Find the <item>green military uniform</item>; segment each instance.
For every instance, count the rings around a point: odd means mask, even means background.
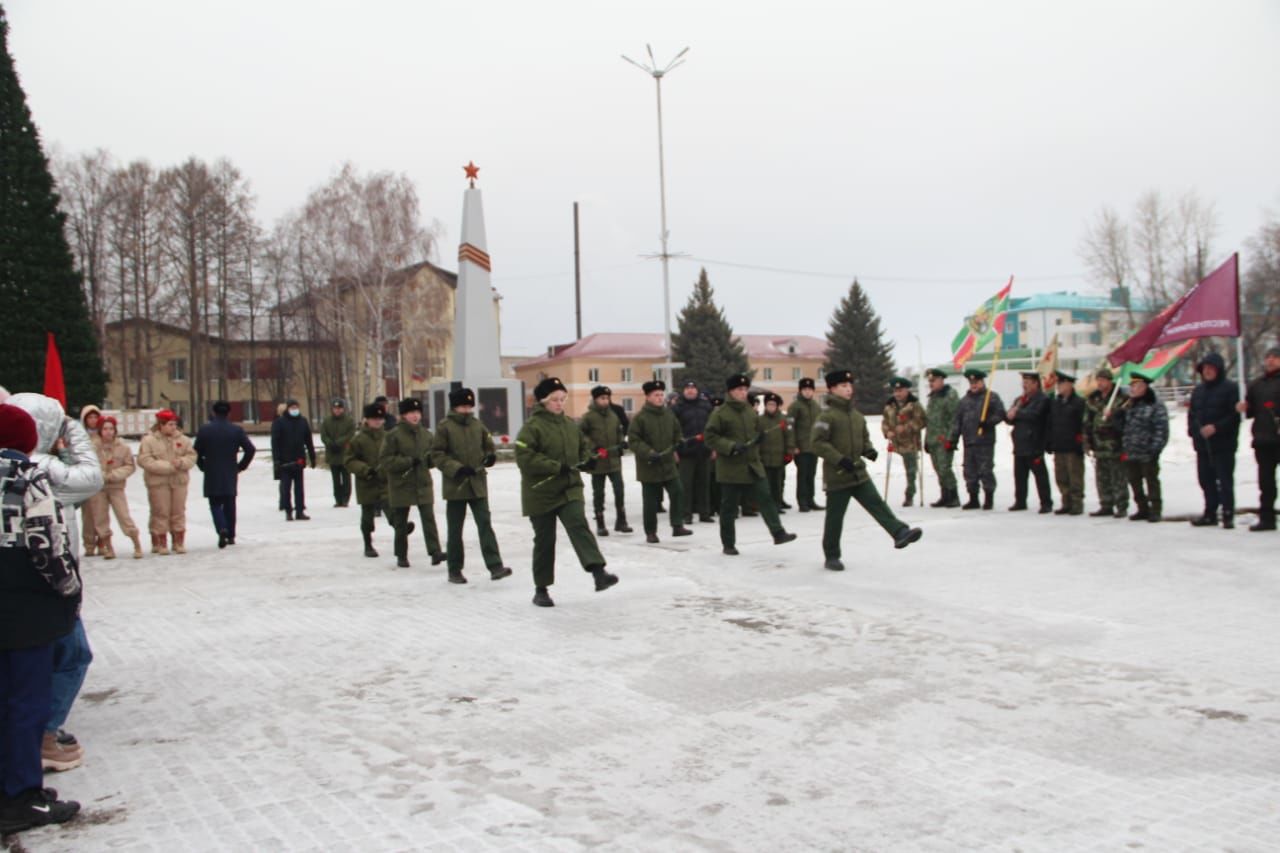
[[[821,411],[821,406],[816,398],[806,399],[800,393],[786,411],[791,427],[791,451],[796,463],[796,501],[799,511],[804,512],[823,508],[816,504],[816,482],[817,457],[812,447],[812,429]],[[802,379],[799,388],[814,388],[813,379]]]
[[[474,415],[452,411],[445,419],[438,423],[432,446],[431,462],[442,473],[442,495],[446,503],[447,538],[446,551],[448,570],[453,581],[459,582],[464,564],[462,529],[469,508],[479,535],[482,558],[494,579],[511,574],[504,569],[498,545],[491,523],[491,515],[487,495],[487,469],[496,463],[495,447],[491,434]],[[468,393],[470,402],[460,402],[455,405],[474,405],[474,394],[468,389],[458,389],[450,394],[450,403],[466,398],[459,391]]]
[[[344,464],[354,480],[356,500],[361,509],[360,527],[364,540],[367,556],[378,556],[373,548],[371,539],[377,517],[386,510],[387,485],[386,478],[379,465],[381,451],[386,433],[381,427],[375,429],[363,425],[350,441],[344,459]]]
[[[335,505],[341,507],[347,506],[350,500],[352,488],[351,476],[345,463],[345,455],[349,444],[356,434],[357,425],[353,417],[345,411],[340,415],[328,414],[321,423],[320,437],[325,449],[325,460],[330,470],[333,486]],[[345,401],[334,399],[334,407],[342,406],[345,410]]]
[[[651,538],[656,536],[658,523],[657,511],[664,489],[670,501],[668,517],[675,535],[680,535],[686,515],[683,489],[676,457],[684,442],[680,421],[670,409],[664,406],[655,406],[646,402],[639,413],[632,418],[628,434],[630,448],[635,458],[636,480],[642,484],[644,532]]]
[[[785,468],[790,458],[788,451],[791,439],[788,434],[789,420],[786,414],[780,410],[771,414],[766,412],[760,416],[760,427],[764,436],[760,446],[760,457],[765,470],[770,494],[777,506],[781,508],[783,501],[783,489]]]
[[[838,570],[844,568],[840,561],[843,520],[851,499],[856,500],[895,541],[900,547],[919,538],[919,532],[898,519],[874,487],[867,472],[864,458],[874,460],[878,455],[871,443],[866,421],[853,402],[832,394],[826,399],[827,407],[819,416],[813,431],[813,447],[823,462],[823,478],[828,501],[824,525],[823,550],[829,568]],[[834,371],[827,374],[829,386],[852,380],[847,371]]]
[[[930,505],[935,507],[958,506],[958,486],[954,468],[954,446],[951,439],[955,426],[959,399],[957,392],[949,386],[944,385],[940,391],[930,391],[926,409],[925,446],[942,491],[939,500]],[[946,378],[942,371],[934,369],[928,373]]]
[[[1084,452],[1094,458],[1095,480],[1100,502],[1100,509],[1093,516],[1113,515],[1119,517],[1126,515],[1128,503],[1127,473],[1125,465],[1121,460],[1124,419],[1128,396],[1120,389],[1114,396],[1095,390],[1085,398],[1086,409],[1084,419]],[[1110,372],[1105,371],[1105,378],[1111,379]],[[1104,373],[1100,370],[1098,377],[1103,379]]]
[[[621,420],[608,402],[609,389],[598,385],[592,392],[593,402],[578,424],[596,459],[592,474],[593,507],[597,528],[597,535],[608,536],[608,528],[604,521],[605,505],[605,480],[611,482],[615,506],[615,530],[622,532],[631,532],[625,513],[625,489],[622,471],[622,458],[624,442],[624,433]]]
[[[736,535],[735,522],[740,504],[747,499],[753,500],[760,506],[760,513],[775,541],[788,541],[793,537],[783,529],[776,506],[769,493],[765,471],[760,458],[759,446],[763,439],[758,413],[745,402],[730,398],[712,412],[706,427],[706,443],[716,453],[715,474],[720,492],[720,532],[722,544],[727,552],[735,553]],[[730,389],[747,385],[748,379],[744,376],[731,380]]]
[[[563,525],[581,565],[588,571],[602,570],[606,563],[588,526],[583,509],[584,493],[579,466],[587,463],[591,455],[590,444],[575,422],[562,414],[553,414],[540,401],[533,409],[517,438],[516,460],[522,475],[521,490],[522,514],[530,519],[534,532],[533,555],[533,573],[536,586],[544,588],[554,584],[556,529],[557,520]],[[541,401],[547,395],[535,390],[535,397]]]
[[[926,427],[926,412],[913,394],[909,394],[906,400],[900,403],[895,396],[890,398],[885,405],[881,426],[883,435],[889,443],[891,451],[902,457],[907,479],[904,506],[912,506],[916,494],[921,431]],[[911,383],[903,377],[895,377],[890,384],[895,388],[911,388]]]
[[[408,535],[411,528],[409,517],[411,509],[416,506],[423,526],[427,548],[434,566],[445,559],[440,543],[433,510],[434,492],[431,474],[431,454],[433,439],[431,432],[421,424],[410,424],[403,417],[385,437],[380,459],[380,465],[388,480],[388,516],[395,528],[395,552],[399,566],[408,567]],[[421,406],[420,402],[411,398],[401,402],[401,414],[406,414],[406,403]]]

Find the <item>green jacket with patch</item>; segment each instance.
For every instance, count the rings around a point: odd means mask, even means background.
[[[758,440],[761,436],[759,414],[744,401],[730,399],[714,410],[707,423],[705,430],[706,444],[716,452],[715,469],[717,482],[725,484],[750,484],[766,476],[761,460]],[[734,445],[742,445],[746,449],[738,454],[734,452]]]
[[[522,476],[521,487],[522,514],[528,517],[542,515],[574,501],[583,502],[583,486],[581,476],[575,467],[591,457],[589,443],[575,422],[563,414],[553,414],[540,403],[534,407],[517,438],[516,460]]]
[[[853,401],[830,395],[827,407],[819,417],[813,432],[813,444],[815,452],[823,459],[823,474],[825,491],[829,492],[849,489],[869,480],[864,459],[868,453],[874,452],[865,418],[857,409]],[[847,456],[854,464],[853,471],[844,471],[837,463]]]
[[[350,441],[344,462],[355,483],[356,499],[358,504],[365,505],[385,503],[387,496],[387,485],[386,478],[380,467],[380,456],[386,433],[382,428],[373,429],[363,425]]]
[[[608,456],[604,458],[598,458],[592,473],[599,475],[622,470],[622,451],[621,446],[624,436],[621,420],[610,406],[602,409],[593,402],[579,422],[579,428],[585,436],[593,453],[601,448],[607,449]]]
[[[353,417],[347,412],[340,416],[328,415],[323,419],[320,431],[320,437],[325,449],[325,459],[327,464],[332,465],[344,464],[347,448],[357,431],[357,425]]]
[[[487,469],[484,464],[486,457],[496,452],[491,434],[475,416],[452,412],[437,425],[431,455],[432,464],[442,472],[442,494],[445,501],[487,498]],[[461,478],[457,476],[460,469],[468,466],[475,470],[473,474]]]
[[[401,507],[431,504],[434,500],[430,455],[433,442],[432,432],[420,424],[411,424],[402,418],[385,437],[379,464],[388,479],[388,506]]]
[[[764,436],[760,445],[760,456],[762,464],[767,468],[776,468],[785,466],[790,443],[793,439],[789,437],[789,419],[781,410],[771,415],[767,413],[760,416],[760,428]]]
[[[814,452],[812,445],[812,430],[815,423],[822,410],[821,406],[816,397],[808,399],[798,395],[786,412],[790,421],[792,450],[801,453],[810,453]]]
[[[941,391],[930,391],[926,413],[926,450],[951,440],[952,433],[955,426],[959,401],[959,397],[955,389],[950,386],[944,386]]]
[[[677,446],[683,439],[681,426],[678,418],[670,408],[645,403],[640,412],[632,418],[628,435],[629,443],[635,462],[637,480],[642,483],[663,483],[674,479],[679,475],[675,457]],[[661,453],[661,460],[656,463],[649,462],[649,455],[654,452]]]

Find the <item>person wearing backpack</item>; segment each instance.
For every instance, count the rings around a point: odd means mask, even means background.
[[[53,701],[53,676],[55,641],[71,632],[76,623],[81,595],[77,564],[62,508],[53,497],[49,471],[31,460],[40,438],[33,416],[15,405],[0,404],[0,476],[4,506],[0,530],[0,740],[5,745],[0,751],[0,836],[47,824],[67,822],[79,812],[79,803],[58,800],[55,790],[43,786],[42,748],[45,728]]]

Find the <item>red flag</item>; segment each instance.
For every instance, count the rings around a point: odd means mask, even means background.
[[[1167,344],[1194,338],[1209,336],[1235,337],[1240,335],[1238,254],[1234,253],[1225,263],[1153,319],[1107,357],[1113,367],[1128,362],[1141,363],[1150,349]]]
[[[47,332],[47,345],[43,394],[58,400],[65,410],[67,406],[66,391],[61,359],[53,332]]]

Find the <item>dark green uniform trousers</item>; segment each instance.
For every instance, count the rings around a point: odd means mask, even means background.
[[[643,513],[643,526],[646,534],[656,534],[658,526],[657,509],[661,502],[664,488],[669,499],[668,517],[673,529],[682,525],[686,517],[682,484],[679,478],[675,478],[659,483],[642,483]]]
[[[1071,452],[1056,452],[1054,456],[1054,465],[1055,479],[1064,508],[1073,513],[1084,512],[1084,459],[1082,454]]]
[[[946,449],[942,442],[936,441],[929,445],[928,452],[941,489],[948,490],[953,490],[957,488],[957,481],[954,470],[954,450]]]
[[[460,571],[464,564],[464,552],[462,542],[462,529],[469,506],[479,537],[482,556],[486,567],[492,570],[503,566],[497,541],[491,525],[491,517],[487,498],[474,498],[462,500],[446,500],[447,538],[447,566],[450,572]]]
[[[765,466],[765,470],[770,494],[776,506],[780,508],[783,501],[783,491],[785,471],[785,467],[782,466],[774,467]]]
[[[797,469],[796,478],[796,493],[797,507],[804,509],[814,503],[816,495],[815,488],[817,464],[817,454],[810,452],[801,452],[796,455],[795,460]]]
[[[1095,480],[1101,508],[1125,511],[1128,506],[1127,473],[1125,469],[1125,463],[1120,461],[1119,456],[1114,454],[1102,455],[1094,453]]]
[[[919,452],[897,452],[901,456],[907,480],[904,498],[908,501],[913,500],[916,494],[919,474]]]
[[[605,510],[605,484],[606,478],[611,482],[616,513],[620,517],[624,515],[625,493],[623,475],[621,471],[614,471],[603,474],[592,474],[593,508],[596,515],[602,515]]]
[[[783,530],[776,506],[771,498],[766,480],[762,478],[750,484],[737,484],[721,483],[719,486],[721,494],[720,513],[720,534],[723,547],[734,547],[736,543],[735,523],[739,506],[745,500],[751,499],[758,504],[760,513],[770,532],[776,535]]]
[[[855,499],[889,535],[894,535],[906,525],[898,519],[869,480],[850,488],[827,492],[827,505],[823,537],[823,549],[826,559],[838,559],[841,555],[840,539],[842,534],[843,520],[851,499]]]
[[[360,528],[362,532],[371,534],[375,528],[375,520],[386,511],[382,503],[375,504],[363,504],[360,506],[361,510],[361,515]]]
[[[410,512],[414,507],[392,507],[387,510],[388,518],[395,529],[394,544],[395,556],[408,558],[408,528]],[[423,530],[428,552],[433,557],[442,551],[432,505],[422,504],[417,507]]]
[[[691,521],[694,513],[702,517],[711,515],[710,491],[711,467],[714,463],[710,460],[708,455],[703,454],[680,458],[679,471],[682,490],[685,500],[684,506],[687,520]]]
[[[1162,493],[1159,475],[1159,459],[1147,462],[1129,461],[1124,462],[1136,506],[1139,511],[1162,512]]]
[[[533,573],[536,586],[545,587],[554,584],[555,571],[556,525],[557,519],[563,525],[582,567],[587,571],[604,567],[606,562],[599,549],[585,517],[583,502],[571,501],[552,511],[530,518],[534,533],[533,554]]]
[[[345,507],[349,502],[352,491],[352,482],[350,473],[343,464],[330,464],[330,471],[332,479],[335,504]]]

